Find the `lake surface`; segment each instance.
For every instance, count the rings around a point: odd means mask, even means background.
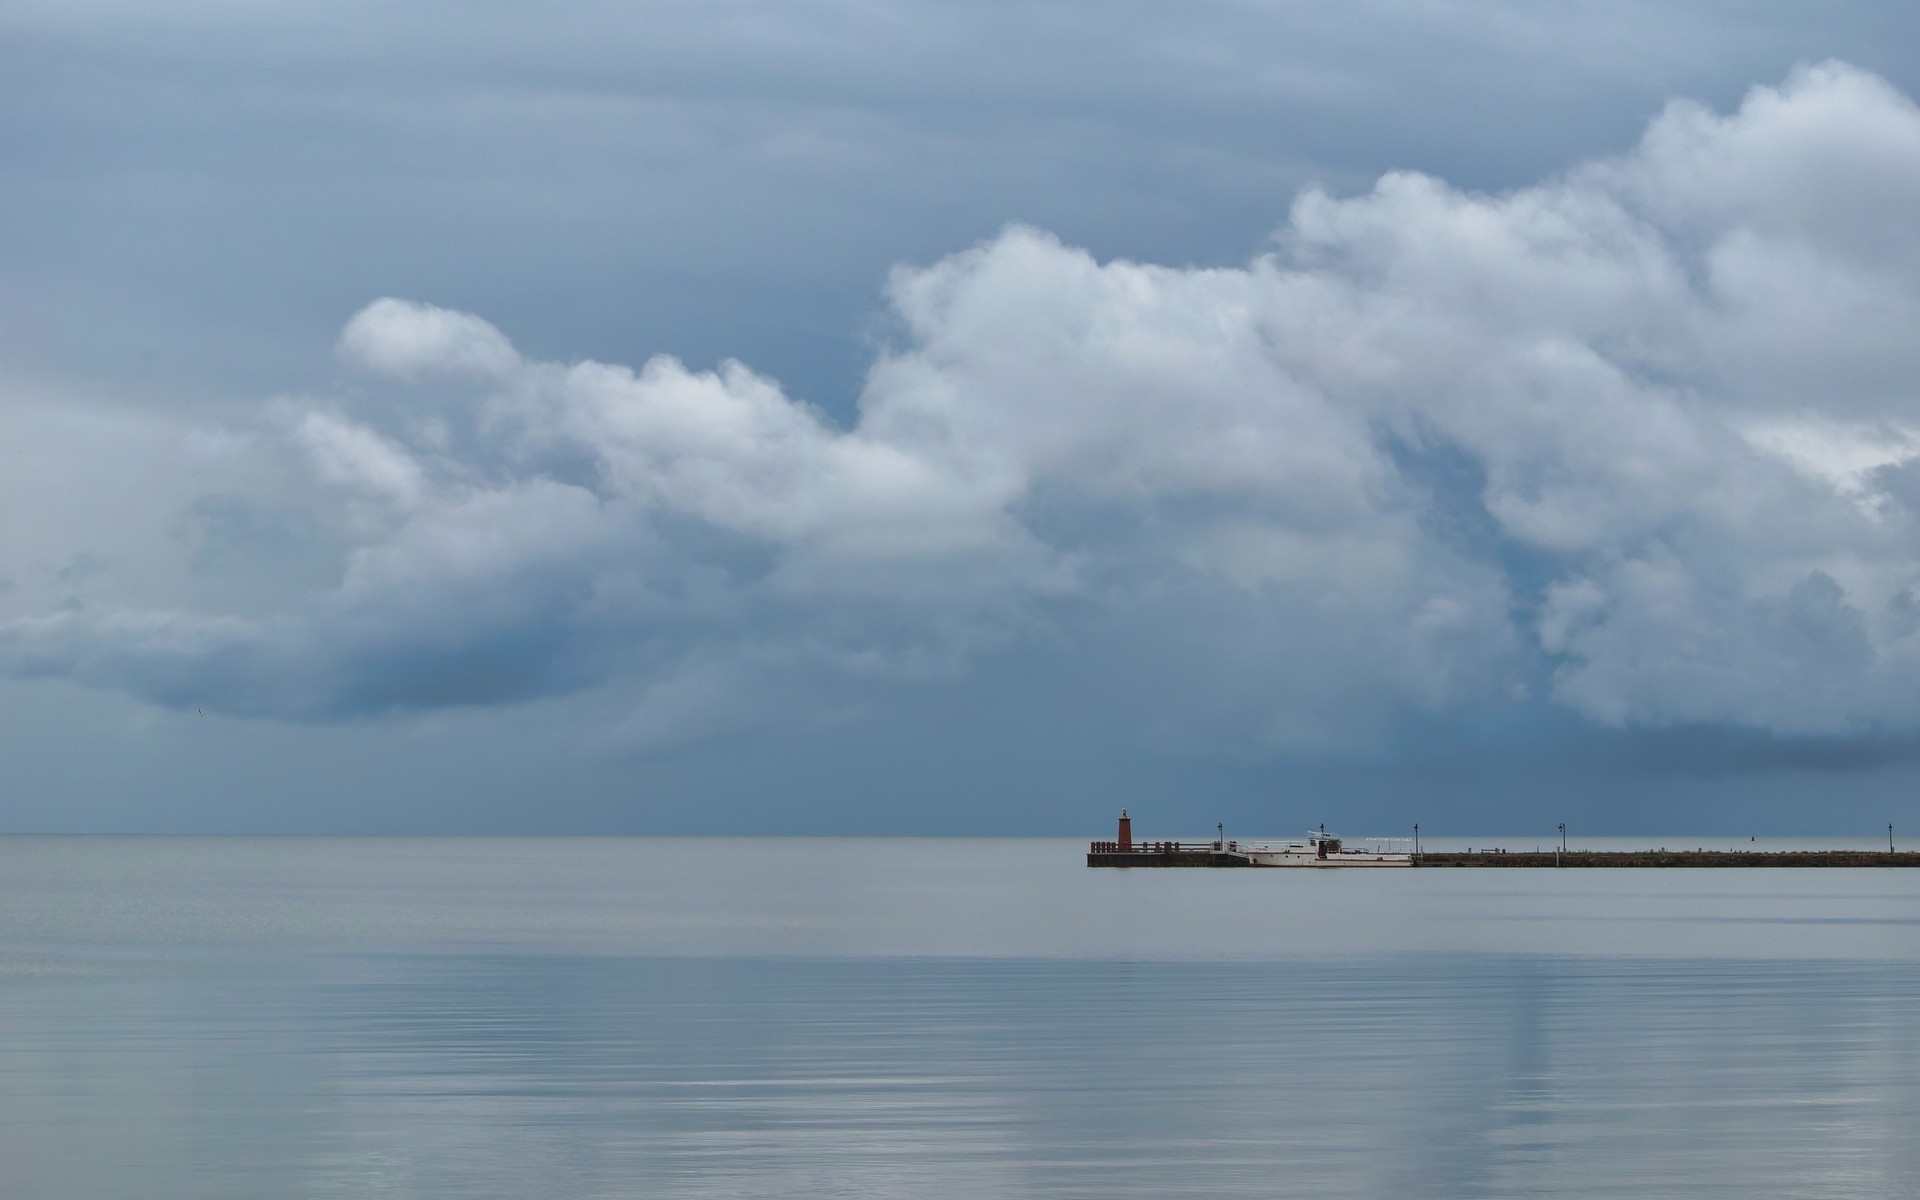
[[[253,839],[0,837],[0,1196],[15,1197],[1401,1197],[1920,1196],[1920,870],[1279,872],[1086,870],[1080,840]]]

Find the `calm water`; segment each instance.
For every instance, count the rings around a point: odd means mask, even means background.
[[[0,849],[0,1196],[13,1197],[1565,1196],[1900,1197],[1920,1196],[1920,871],[1094,872],[1079,865],[1084,843],[1055,841],[6,838]]]

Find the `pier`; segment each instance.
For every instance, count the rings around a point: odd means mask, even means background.
[[[1411,856],[1414,868],[1572,869],[1577,868],[1865,868],[1920,867],[1920,853],[1854,850],[1812,851],[1760,851],[1660,850],[1626,851],[1510,852],[1490,850],[1469,852],[1424,852]],[[1161,842],[1139,843],[1124,852],[1111,841],[1090,843],[1087,867],[1141,868],[1160,867],[1252,867],[1257,865],[1233,844]]]
[[[1857,868],[1920,867],[1920,851],[1894,851],[1889,827],[1888,850],[1706,850],[1660,849],[1602,851],[1567,849],[1516,851],[1494,848],[1460,851],[1420,851],[1416,837],[1412,853],[1379,855],[1374,862],[1354,861],[1362,856],[1341,849],[1339,839],[1324,839],[1334,852],[1294,858],[1222,838],[1211,842],[1134,841],[1129,816],[1122,812],[1116,840],[1090,842],[1086,865],[1091,868],[1268,868],[1275,866],[1341,868],[1351,865],[1379,866],[1379,856],[1398,860],[1393,865],[1418,868],[1557,869],[1740,868]]]
[[[1894,852],[1873,850],[1771,851],[1663,850],[1633,851],[1428,852],[1416,856],[1415,867],[1548,868],[1822,868],[1920,867],[1920,852]]]

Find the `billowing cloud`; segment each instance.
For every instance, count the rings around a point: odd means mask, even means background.
[[[490,323],[471,314],[385,297],[367,306],[350,320],[340,335],[339,350],[344,358],[368,370],[409,380],[432,375],[470,375],[484,379],[501,377],[521,365],[520,358],[506,337]]]
[[[1391,173],[1364,196],[1301,195],[1269,254],[1239,268],[1179,268],[1097,259],[1027,227],[889,281],[897,341],[873,363],[854,421],[839,423],[739,362],[702,372],[663,356],[638,367],[532,360],[481,317],[385,298],[352,317],[339,342],[355,386],[280,423],[329,505],[357,506],[338,586],[289,611],[240,617],[83,604],[0,623],[0,671],[70,677],[170,704],[304,718],[528,698],[623,678],[654,683],[634,722],[648,738],[674,738],[739,710],[779,719],[746,694],[770,661],[791,696],[796,675],[939,678],[989,647],[1078,653],[1108,686],[1158,697],[1170,728],[1190,719],[1271,746],[1336,746],[1397,710],[1558,702],[1606,725],[1704,722],[1830,736],[1920,725],[1920,534],[1909,467],[1919,452],[1920,110],[1877,77],[1830,63],[1753,92],[1731,116],[1675,103],[1631,152],[1501,195],[1467,193],[1425,174]]]

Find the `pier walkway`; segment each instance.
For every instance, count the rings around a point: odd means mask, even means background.
[[[1664,850],[1618,851],[1442,852],[1422,853],[1414,864],[1421,867],[1552,868],[1821,868],[1920,867],[1920,853],[1861,850],[1806,851],[1760,851]]]
[[[1729,851],[1660,849],[1639,851],[1526,851],[1424,852],[1413,857],[1413,868],[1842,868],[1920,867],[1920,852],[1852,850],[1808,851]],[[1087,867],[1145,868],[1162,867],[1254,867],[1244,854],[1209,843],[1136,843],[1124,850],[1116,842],[1093,842],[1087,856]]]

